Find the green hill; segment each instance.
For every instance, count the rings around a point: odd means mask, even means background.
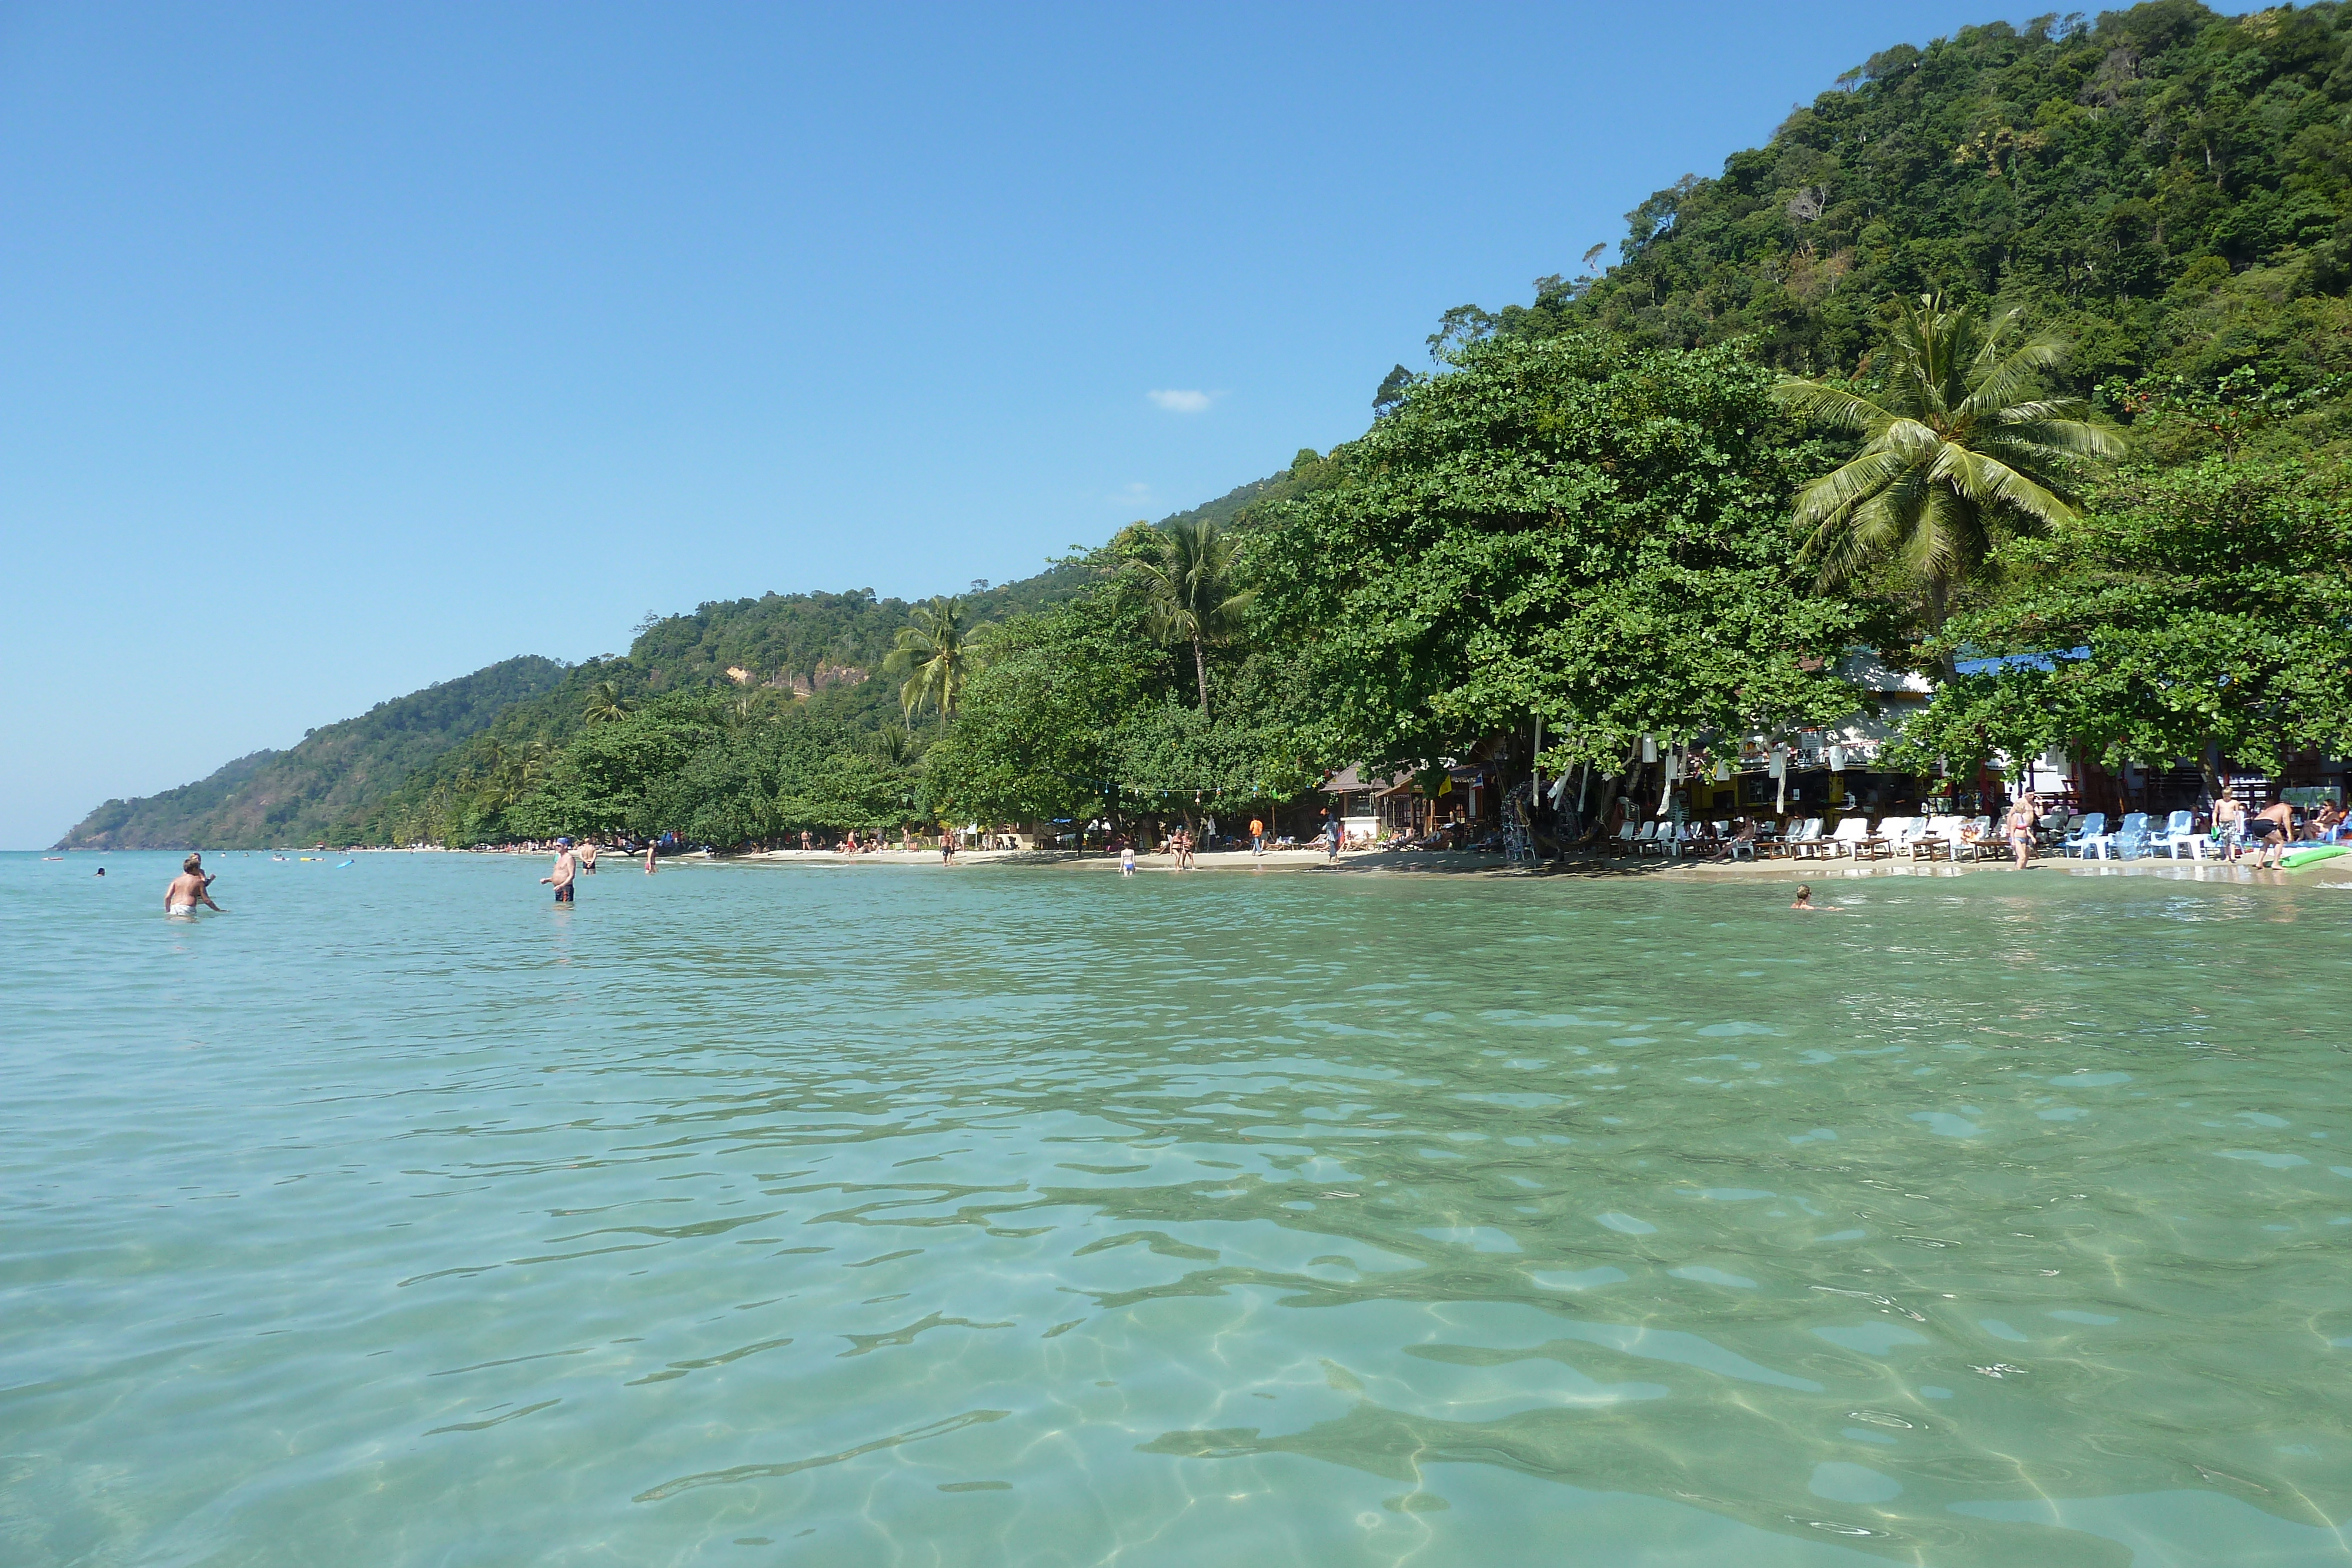
[[[147,798],[109,800],[69,831],[58,848],[257,847],[322,841],[397,842],[447,830],[445,810],[433,805],[489,784],[493,800],[529,792],[552,752],[577,733],[590,692],[608,681],[623,700],[724,685],[805,699],[831,720],[858,731],[877,730],[896,715],[895,686],[874,677],[912,606],[864,591],[778,595],[705,603],[690,613],[648,620],[625,658],[566,666],[546,658],[520,657],[378,706],[365,716],[316,730],[290,750],[254,752],[199,781]],[[968,592],[976,619],[1001,619],[1066,600],[1086,580],[1082,570],[1063,564],[1027,579]]]
[[[1594,326],[1675,348],[1747,338],[1768,362],[1801,374],[1852,372],[1870,350],[1892,299],[1939,289],[1955,300],[2021,307],[2031,325],[2055,329],[2076,345],[2069,375],[2082,391],[2111,380],[2177,375],[2209,390],[2232,371],[2245,382],[2309,393],[2352,369],[2352,319],[2341,299],[2352,265],[2352,14],[2337,3],[2223,17],[2189,0],[2161,0],[2082,22],[1989,23],[1919,48],[1901,44],[1874,56],[1785,121],[1766,146],[1733,153],[1715,179],[1686,176],[1632,211],[1620,264],[1600,277],[1539,279],[1534,305],[1450,311],[1441,334],[1537,333]]]
[[[802,694],[857,684],[879,668],[913,607],[909,601],[861,590],[837,593],[768,593],[759,598],[708,601],[692,612],[653,621],[641,628],[626,661],[649,692],[684,689],[722,684],[765,685]],[[993,587],[978,586],[961,595],[977,622],[1047,607],[1076,593],[1085,575],[1073,567],[1056,566],[1036,576]]]
[[[99,849],[263,846],[309,841],[326,836],[357,807],[394,789],[415,768],[491,724],[501,710],[562,685],[567,667],[551,659],[524,655],[380,705],[362,716],[315,730],[289,750],[257,752],[227,765],[203,780],[148,798],[107,801],[68,832],[57,847]]]

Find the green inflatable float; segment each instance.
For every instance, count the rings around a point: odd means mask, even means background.
[[[2326,844],[2311,846],[2288,852],[2282,858],[2279,863],[2282,869],[2294,870],[2318,863],[2352,853],[2352,845],[2337,844]]]

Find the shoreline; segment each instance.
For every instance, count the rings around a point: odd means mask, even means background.
[[[1676,883],[1805,882],[1827,883],[1890,877],[1946,879],[2011,870],[2006,859],[1964,862],[1838,859],[1675,862],[1580,854],[1533,864],[1507,862],[1497,852],[1351,850],[1334,862],[1320,849],[1292,849],[1256,854],[1245,850],[1196,852],[1196,872],[1496,879],[1659,880]],[[942,866],[937,851],[877,851],[850,855],[829,850],[785,850],[725,854],[697,851],[665,857],[665,866],[820,866],[845,869],[871,865],[950,870],[982,865],[1063,873],[1118,873],[1118,858],[1101,851],[1035,850],[959,850],[953,866]],[[2243,885],[2294,885],[2300,871],[2319,870],[2324,875],[2298,884],[2352,886],[2325,875],[2334,861],[2290,871],[2221,862],[2144,858],[2128,862],[2037,857],[2027,869],[2071,877],[2129,876]],[[334,855],[408,854],[502,855],[537,861],[547,852],[383,846],[327,852]],[[1171,874],[1178,871],[1172,855],[1138,855],[1137,873]],[[605,856],[614,870],[638,864],[638,856]],[[269,851],[215,851],[220,855],[267,854]],[[2336,875],[2352,872],[2352,857],[2346,857]],[[15,852],[64,858],[61,852]],[[309,851],[300,859],[324,858]]]
[[[1497,879],[1580,878],[1593,880],[1655,879],[1677,882],[1837,882],[1887,876],[1948,878],[2012,871],[2007,859],[1961,862],[1880,860],[1764,860],[1727,862],[1670,862],[1580,855],[1532,864],[1507,862],[1500,854],[1433,851],[1390,852],[1372,850],[1346,852],[1335,862],[1320,850],[1286,850],[1255,854],[1248,851],[1200,852],[1194,857],[1198,872],[1469,877]],[[958,851],[952,866],[942,866],[938,852],[877,851],[851,855],[830,850],[774,850],[735,855],[692,854],[669,858],[668,863],[858,866],[871,864],[947,869],[982,864],[1064,872],[1118,872],[1119,861],[1105,852],[1036,850]],[[2069,876],[2154,876],[2200,882],[2273,883],[2285,886],[2293,873],[2213,861],[2156,859],[2116,861],[2036,857],[2027,870]],[[1137,855],[1137,874],[1177,873],[1173,855]]]

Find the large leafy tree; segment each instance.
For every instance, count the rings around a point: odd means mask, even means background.
[[[1860,453],[1807,486],[1797,498],[1793,515],[1825,589],[1836,589],[1891,561],[1919,589],[1928,630],[1941,628],[1957,589],[1978,572],[1998,539],[2007,533],[2039,533],[2078,516],[2074,480],[2081,464],[2120,457],[2124,439],[2078,399],[2049,396],[2042,378],[2067,355],[2063,341],[2044,334],[2008,346],[2014,311],[1985,326],[1974,312],[1927,297],[1902,308],[1876,365],[1885,390],[1874,398],[1826,382],[1791,380],[1779,389],[1782,401],[1800,416],[1864,438]]]
[[[908,624],[897,633],[896,645],[885,665],[886,673],[903,677],[900,692],[902,708],[909,718],[927,705],[938,712],[942,729],[953,716],[975,662],[976,644],[991,630],[986,624],[971,625],[961,599],[939,598],[911,610]]]
[[[509,830],[520,835],[544,836],[555,833],[645,832],[685,824],[659,821],[648,809],[651,797],[663,782],[723,737],[725,700],[713,693],[660,698],[614,721],[583,728],[553,760],[544,784],[505,813]]]
[[[1109,739],[1120,717],[1166,684],[1168,661],[1147,633],[1148,610],[1118,577],[1057,611],[1012,619],[992,642],[992,661],[973,676],[958,726],[931,747],[925,774],[931,804],[939,813],[993,821],[1055,820],[1092,809],[1108,800],[1116,780]]]
[[[1179,659],[1152,632],[1160,612],[1136,559],[1157,550],[1150,528],[1133,528],[1088,559],[1096,585],[1061,607],[1007,622],[992,640],[990,662],[973,675],[960,720],[926,758],[926,783],[937,810],[961,818],[1003,821],[1180,812],[1286,798],[1316,781],[1291,716],[1309,706],[1296,664],[1263,649],[1212,666],[1208,672],[1214,718],[1199,705],[1201,665]]]
[[[2083,518],[2043,540],[2015,540],[2005,550],[2011,585],[1997,601],[1956,616],[1946,630],[1946,648],[1993,656],[1942,685],[1927,710],[1906,727],[1907,752],[1918,767],[2004,754],[2015,759],[2051,746],[2080,747],[2113,764],[2225,757],[2274,772],[2287,750],[2352,751],[2352,477],[2341,465],[2211,460],[2189,469],[2125,476],[2101,496]]]
[[[1812,594],[1790,547],[1787,510],[1800,475],[1821,465],[1820,450],[1799,442],[1772,402],[1773,375],[1729,347],[1686,352],[1635,350],[1614,339],[1566,336],[1487,340],[1454,353],[1449,371],[1408,389],[1396,408],[1340,455],[1348,481],[1277,507],[1264,542],[1254,544],[1267,629],[1304,663],[1314,700],[1299,711],[1308,750],[1319,762],[1422,763],[1460,750],[1480,736],[1544,719],[1552,760],[1620,761],[1639,734],[1747,733],[1828,721],[1852,710],[1853,698],[1826,670],[1863,625],[1852,605]]]
[[[1150,608],[1150,629],[1163,643],[1189,644],[1193,657],[1200,711],[1204,717],[1211,714],[1207,648],[1229,643],[1241,634],[1255,592],[1240,583],[1238,542],[1234,536],[1207,519],[1179,518],[1150,533],[1136,553],[1132,569],[1144,585]]]

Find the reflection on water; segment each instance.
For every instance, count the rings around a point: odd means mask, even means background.
[[[221,919],[172,926],[156,915],[164,857],[113,857],[101,884],[80,863],[0,856],[7,1096],[0,1100],[0,1558],[13,1563],[1295,1563],[1571,1560],[1583,1563],[2352,1563],[2352,1297],[2346,890],[2151,879],[1975,876],[1832,883],[1849,919],[1788,915],[1785,888],[1213,873],[1183,879],[937,868],[606,870],[555,912],[523,862],[374,856],[351,867],[227,858]]]

